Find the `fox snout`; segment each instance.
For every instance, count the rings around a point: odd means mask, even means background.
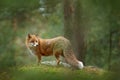
[[[31,47],[35,47],[38,46],[38,42],[31,42],[33,43],[29,43],[30,48]]]

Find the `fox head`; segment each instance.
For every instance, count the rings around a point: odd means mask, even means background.
[[[37,36],[35,35],[28,34],[27,38],[27,42],[29,47],[35,47],[39,45],[39,41]]]

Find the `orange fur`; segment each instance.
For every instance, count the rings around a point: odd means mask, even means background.
[[[77,67],[81,66],[80,61],[78,61],[74,55],[73,50],[72,52],[70,41],[63,37],[58,37],[50,39],[43,39],[35,35],[28,34],[28,35],[26,39],[26,44],[27,48],[29,48],[33,53],[34,54],[37,56],[38,60],[38,65],[41,59],[41,56],[49,56],[54,55],[56,57],[57,61],[57,66],[60,62],[60,56],[64,57],[67,63],[75,67]],[[83,68],[83,63],[82,66]]]

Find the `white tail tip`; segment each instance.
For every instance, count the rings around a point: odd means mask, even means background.
[[[79,61],[78,63],[78,67],[79,69],[83,69],[84,67],[83,62]]]

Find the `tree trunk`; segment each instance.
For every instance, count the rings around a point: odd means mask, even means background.
[[[71,39],[71,42],[73,46],[74,51],[77,58],[82,61],[85,62],[85,54],[86,56],[85,52],[85,48],[84,35],[84,28],[85,27],[81,26],[82,21],[81,23],[81,15],[82,17],[81,9],[81,5],[79,0],[73,0],[75,1],[71,0],[64,0],[64,25],[65,37],[67,37],[70,41]]]
[[[14,31],[16,31],[17,30],[18,22],[16,17],[13,17],[12,23]]]
[[[80,0],[76,0],[75,3],[76,4],[75,7],[74,20],[74,29],[73,27],[74,33],[74,42],[77,42],[75,43],[74,44],[76,51],[75,49],[77,57],[77,58],[85,63],[85,55],[86,57],[85,51],[86,47],[85,46],[85,39],[84,41],[85,37],[85,34],[84,36],[85,31],[84,24],[83,26],[82,19],[82,12],[81,1]]]
[[[111,62],[112,50],[112,34],[110,30],[109,39],[109,49],[108,62],[108,70],[112,69],[111,68]]]
[[[64,0],[64,28],[65,34],[64,34],[66,38],[68,38],[70,40],[74,39],[71,37],[73,37],[72,33],[73,35],[73,29],[72,31],[73,27],[73,9],[72,11],[73,5],[72,6],[73,0]]]

